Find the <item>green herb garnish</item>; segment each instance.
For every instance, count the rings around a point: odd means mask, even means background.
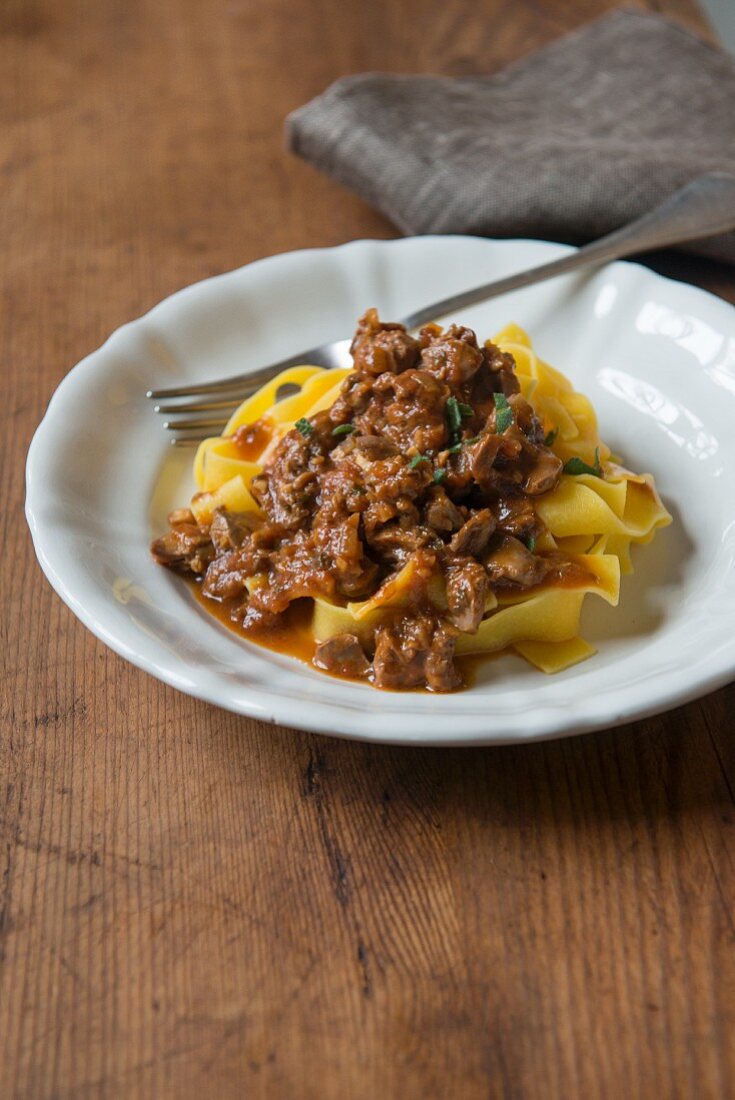
[[[563,473],[575,476],[583,475],[585,474],[602,478],[603,476],[599,456],[599,448],[595,448],[595,461],[594,466],[589,465],[577,456],[574,456],[567,461],[563,468]]]
[[[443,481],[446,476],[447,470],[442,467],[438,467],[434,469],[433,475],[433,479],[434,483],[439,484]]]
[[[474,409],[469,405],[458,401],[458,406],[460,413],[463,418],[468,418],[474,415]]]
[[[450,430],[453,435],[459,431],[462,421],[462,415],[458,401],[454,396],[450,396],[446,401],[445,412],[447,420]]]
[[[429,458],[422,454],[416,454],[411,460],[409,464],[409,469],[415,469],[421,463],[425,462],[429,462]]]
[[[536,545],[536,537],[532,535],[528,537],[526,541],[526,545],[530,553],[534,553]]]
[[[499,409],[496,415],[496,433],[501,434],[507,430],[514,422],[513,412],[511,407]]]
[[[350,435],[355,430],[355,426],[350,423],[339,425],[333,429],[331,433],[334,437]]]
[[[308,438],[314,434],[314,428],[308,419],[302,417],[295,422],[295,427],[304,437]]]
[[[513,424],[514,420],[513,411],[509,404],[506,396],[501,393],[495,393],[494,398],[496,413],[496,433],[500,434],[507,430]]]
[[[555,428],[549,431],[546,436],[544,442],[547,447],[551,447],[556,439],[557,438],[559,429]]]

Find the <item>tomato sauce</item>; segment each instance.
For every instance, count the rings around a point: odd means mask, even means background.
[[[257,461],[272,440],[274,425],[265,419],[261,419],[250,424],[244,425],[237,429],[231,437],[231,441],[236,448],[238,453],[237,457],[245,461]]]

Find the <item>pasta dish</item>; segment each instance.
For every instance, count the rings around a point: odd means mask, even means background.
[[[193,469],[198,490],[188,506],[169,515],[170,530],[151,544],[155,560],[196,582],[203,602],[255,642],[302,656],[324,671],[390,689],[457,690],[464,683],[456,658],[511,649],[545,673],[561,671],[595,652],[579,635],[580,610],[587,594],[617,605],[621,575],[631,571],[630,545],[648,543],[671,519],[658,496],[652,476],[625,470],[599,437],[594,409],[564,376],[537,356],[526,333],[513,324],[483,344],[469,327],[426,325],[415,338],[402,325],[381,322],[373,308],[360,319],[352,345],[353,368],[340,371],[302,365],[285,371],[240,405],[221,434],[200,444]]]

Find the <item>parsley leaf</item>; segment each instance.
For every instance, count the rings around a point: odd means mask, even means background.
[[[413,470],[421,463],[429,461],[428,457],[421,454],[416,454],[411,460],[409,464],[409,468]]]
[[[499,434],[507,430],[514,422],[514,418],[513,411],[509,404],[506,396],[501,393],[495,393],[494,399],[496,410],[496,432]]]
[[[528,537],[526,541],[526,545],[530,553],[534,553],[536,545],[536,539],[533,535]]]
[[[460,413],[463,418],[468,418],[474,416],[474,410],[472,406],[458,401],[458,406]]]
[[[547,447],[551,447],[556,439],[557,438],[559,429],[555,428],[549,431],[546,436],[544,442]]]
[[[295,427],[304,437],[308,438],[314,434],[314,428],[307,418],[302,417],[295,422]]]
[[[496,417],[496,433],[501,434],[507,430],[512,425],[514,420],[512,411],[509,407],[498,410]]]
[[[331,435],[335,437],[340,436],[345,436],[355,431],[355,426],[350,423],[339,425],[332,429]]]
[[[436,467],[433,473],[433,477],[434,483],[439,484],[443,481],[446,476],[447,472],[445,468],[441,467]]]
[[[574,456],[567,461],[562,469],[564,473],[574,476],[584,475],[585,474],[602,478],[603,476],[599,456],[599,448],[595,448],[595,462],[594,466],[589,465],[577,456]]]
[[[462,421],[462,415],[458,401],[454,396],[450,396],[446,401],[445,410],[447,421],[451,432],[455,434],[459,431]]]

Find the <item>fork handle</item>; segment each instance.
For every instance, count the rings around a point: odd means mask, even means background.
[[[692,181],[664,202],[635,221],[559,259],[441,300],[418,310],[403,318],[403,324],[412,329],[461,309],[577,269],[595,266],[636,253],[707,237],[735,228],[735,177],[724,174],[709,174]],[[287,367],[308,362],[311,356],[325,349],[305,351],[256,371],[213,382],[148,391],[148,398],[182,397],[205,394],[227,394],[236,389],[239,397],[249,394]],[[349,341],[337,342],[346,355]],[[174,407],[159,411],[176,412]]]
[[[401,319],[408,329],[413,329],[447,314],[538,282],[588,266],[598,265],[636,253],[707,237],[733,229],[735,225],[735,178],[724,174],[710,174],[694,180],[661,204],[631,223],[559,259],[450,297],[418,310]]]

